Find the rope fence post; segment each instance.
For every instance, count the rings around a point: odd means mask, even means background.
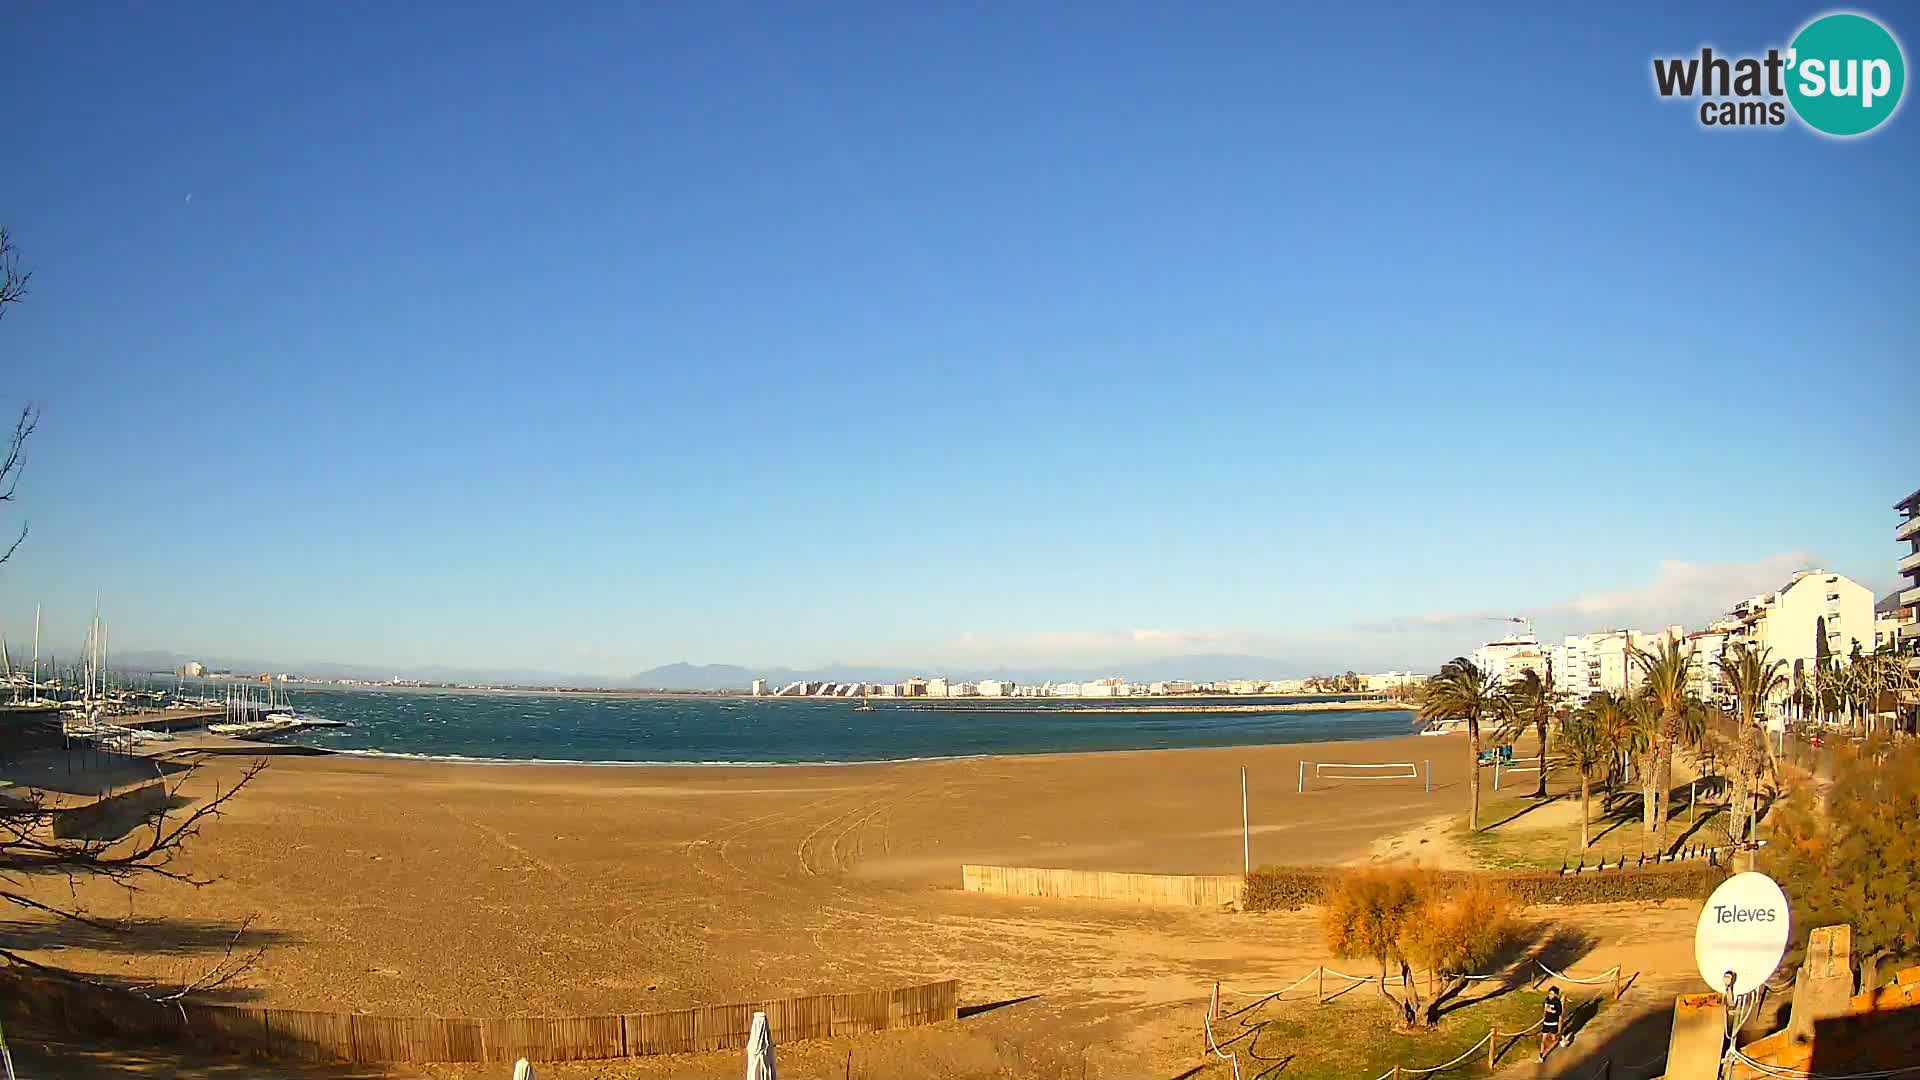
[[[1496,1061],[1498,1034],[1497,1029],[1490,1028],[1488,1036],[1488,1070],[1495,1069]]]
[[[1425,788],[1427,794],[1431,794],[1432,789],[1431,776],[1431,763],[1430,759],[1426,759],[1424,763],[1425,767]]]
[[[1324,981],[1325,971],[1324,964],[1316,969],[1317,985],[1317,1004],[1325,1004]]]
[[[1620,971],[1619,966],[1615,964],[1615,969],[1613,975],[1613,999],[1617,1001],[1621,994]]]
[[[1299,764],[1298,792],[1304,794],[1305,763],[1304,758]]]

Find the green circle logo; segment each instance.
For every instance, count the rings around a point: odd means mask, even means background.
[[[1853,13],[1835,13],[1813,20],[1794,39],[1789,50],[1787,93],[1793,109],[1810,127],[1831,136],[1848,137],[1864,134],[1881,124],[1896,111],[1904,88],[1904,59],[1897,40],[1875,20]]]

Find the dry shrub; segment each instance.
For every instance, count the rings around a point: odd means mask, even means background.
[[[1504,888],[1484,875],[1445,875],[1402,866],[1350,870],[1332,881],[1325,896],[1322,923],[1329,950],[1341,957],[1373,959],[1378,967],[1377,989],[1401,1025],[1411,1028],[1430,1027],[1437,1022],[1439,1007],[1466,987],[1466,975],[1476,974],[1508,945],[1516,932],[1516,902]],[[1417,963],[1430,969],[1446,980],[1430,1002],[1422,1003],[1412,969]],[[1396,997],[1388,988],[1392,967],[1398,967],[1404,997]]]
[[[1564,905],[1672,899],[1703,900],[1726,875],[1726,870],[1701,860],[1564,875],[1551,871],[1470,873],[1438,870],[1431,875],[1448,884],[1480,879],[1496,883],[1519,905]],[[1329,868],[1264,866],[1247,874],[1241,903],[1247,911],[1294,910],[1324,902],[1339,874]]]
[[[1409,925],[1405,947],[1413,961],[1445,975],[1478,974],[1501,953],[1517,933],[1517,905],[1506,889],[1488,878],[1476,877],[1448,884],[1436,883],[1437,888],[1425,895],[1417,918]]]

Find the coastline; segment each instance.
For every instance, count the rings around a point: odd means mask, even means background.
[[[178,869],[210,884],[152,881],[139,895],[142,947],[28,916],[26,956],[85,973],[179,984],[197,977],[229,946],[237,919],[254,915],[240,946],[266,950],[227,991],[263,1007],[406,1016],[586,1016],[879,989],[957,975],[968,1005],[1039,995],[1061,1014],[1192,1002],[1211,979],[1295,976],[1323,959],[1313,912],[1228,917],[1198,909],[985,897],[960,890],[962,863],[1175,874],[1238,874],[1247,843],[1253,864],[1360,864],[1378,857],[1436,859],[1447,838],[1395,840],[1423,823],[1457,819],[1466,804],[1467,738],[1408,736],[1272,745],[991,754],[940,760],[764,767],[516,762],[516,769],[472,768],[477,763],[349,754],[283,754],[195,840]],[[184,778],[186,799],[229,788],[251,756],[239,740],[206,738],[203,772]],[[1312,763],[1421,763],[1421,777],[1365,782],[1316,775]],[[112,882],[80,881],[76,899],[96,910],[124,910],[127,900]],[[1645,937],[1648,913],[1639,905],[1617,918],[1616,940]],[[65,880],[28,882],[28,893],[67,896]],[[1668,917],[1676,941],[1691,933],[1692,912]],[[1248,830],[1242,833],[1241,769],[1248,778]]]

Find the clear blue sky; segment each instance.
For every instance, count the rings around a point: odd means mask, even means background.
[[[34,533],[0,578],[0,626],[19,644],[37,599],[69,648],[97,593],[119,645],[213,655],[621,673],[663,662],[1034,662],[1335,646],[1356,665],[1432,664],[1485,631],[1460,613],[1560,610],[1580,597],[1631,591],[1655,618],[1673,574],[1708,593],[1811,557],[1882,589],[1893,584],[1892,501],[1919,485],[1919,118],[1910,104],[1879,134],[1844,144],[1789,130],[1704,132],[1689,105],[1654,98],[1650,57],[1782,45],[1820,6],[1281,10],[1275,5],[713,5],[517,5],[27,5],[8,13],[0,215],[36,275],[31,299],[0,323],[1,402],[44,408],[18,504]],[[1912,11],[1882,5],[1914,60]]]

